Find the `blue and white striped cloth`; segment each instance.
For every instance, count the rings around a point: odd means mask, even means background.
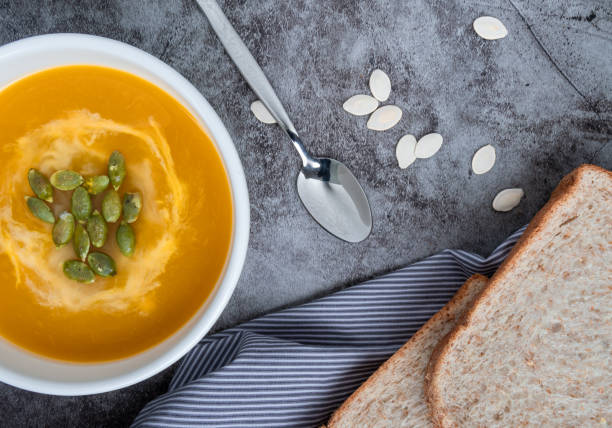
[[[436,312],[449,300],[466,279],[474,273],[492,275],[523,232],[523,227],[513,234],[487,258],[459,250],[447,250],[395,272],[351,287],[302,306],[267,315],[204,339],[186,356],[171,383],[168,392],[148,404],[136,418],[133,427],[315,427],[325,422],[333,411],[378,367],[404,343]]]

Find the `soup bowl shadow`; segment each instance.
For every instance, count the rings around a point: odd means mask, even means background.
[[[233,209],[233,233],[225,269],[211,294],[198,311],[187,323],[172,335],[157,345],[141,353],[119,360],[95,363],[73,363],[50,359],[30,353],[0,337],[0,381],[30,391],[56,395],[82,395],[106,392],[128,386],[148,378],[167,368],[186,354],[211,328],[227,304],[239,279],[246,255],[249,235],[249,197],[243,168],[234,145],[224,125],[212,107],[193,85],[172,68],[151,55],[139,49],[117,41],[95,36],[76,34],[51,34],[24,39],[0,47],[0,88],[30,74],[49,68],[66,65],[99,65],[129,72],[155,84],[178,100],[198,121],[216,146],[226,170],[231,190]]]

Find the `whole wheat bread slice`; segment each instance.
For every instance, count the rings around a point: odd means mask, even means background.
[[[388,360],[363,384],[345,402],[333,415],[328,424],[328,428],[379,427],[432,427],[424,394],[424,376],[431,353],[439,340],[451,330],[464,311],[469,307],[486,284],[487,278],[481,275],[474,275],[465,282],[449,303],[437,313],[401,348]]]
[[[562,180],[549,201],[535,217],[518,243],[463,319],[435,350],[428,368],[426,391],[434,422],[438,427],[480,427],[557,426],[570,427],[607,426],[612,420],[612,173],[595,166],[583,165]]]

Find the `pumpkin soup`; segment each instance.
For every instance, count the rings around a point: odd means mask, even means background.
[[[118,359],[143,351],[169,336],[189,320],[209,296],[224,270],[233,231],[231,194],[226,172],[216,148],[190,113],[171,96],[145,80],[125,72],[98,66],[68,66],[50,69],[26,77],[0,90],[0,336],[34,353],[53,358],[81,362]],[[108,239],[98,241],[100,248],[83,248],[83,237],[91,235],[88,218],[108,223]],[[76,226],[70,235],[51,234],[68,211],[75,215]],[[70,280],[87,263],[96,274],[95,281]],[[124,161],[125,177],[118,180],[108,164]],[[76,171],[81,177],[75,187],[61,187],[72,178],[66,171]],[[120,190],[123,214],[113,211]],[[45,186],[49,177],[54,187]]]

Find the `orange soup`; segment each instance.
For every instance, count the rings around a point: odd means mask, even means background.
[[[230,186],[220,155],[197,121],[179,102],[159,88],[140,78],[125,72],[97,66],[67,66],[45,70],[22,79],[0,90],[0,336],[36,354],[57,359],[85,362],[119,359],[145,350],[166,338],[188,321],[207,299],[224,270],[232,237],[233,217]],[[100,250],[115,259],[117,275],[110,277],[96,277],[95,282],[85,284],[68,279],[61,268],[65,261],[77,259],[72,243],[57,249],[51,237],[52,226],[34,217],[23,198],[34,195],[27,178],[29,168],[35,168],[48,177],[55,171],[66,169],[77,171],[85,177],[106,174],[109,156],[115,149],[124,155],[128,173],[118,193],[141,192],[143,203],[139,219],[132,224],[136,239],[135,252],[129,257],[123,256],[113,238],[118,224],[108,224],[108,240]],[[70,207],[70,193],[54,190],[54,214]],[[93,196],[94,207],[99,209],[103,194]]]

